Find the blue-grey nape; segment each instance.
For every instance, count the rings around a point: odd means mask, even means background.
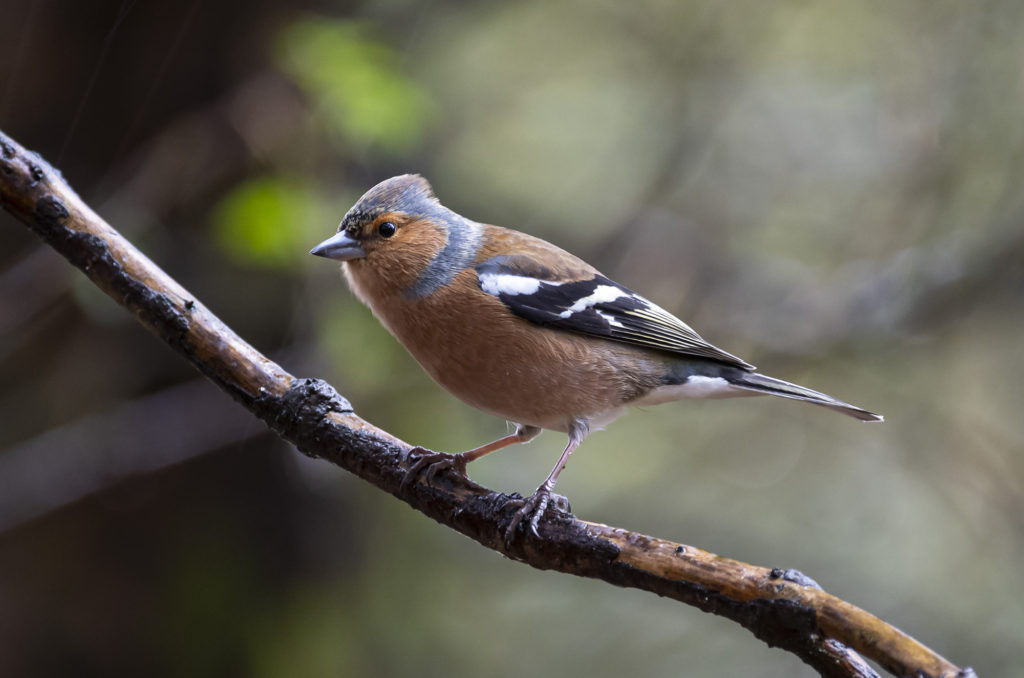
[[[470,267],[476,256],[482,241],[482,226],[457,214],[437,204],[447,215],[432,216],[430,220],[444,224],[447,239],[445,245],[441,251],[429,264],[417,280],[405,293],[410,298],[422,298],[451,283],[458,274]]]

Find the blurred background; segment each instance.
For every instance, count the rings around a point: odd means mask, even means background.
[[[529,231],[567,248],[688,321],[710,341],[757,364],[765,373],[810,386],[886,415],[886,424],[866,426],[818,408],[772,399],[675,404],[638,411],[588,440],[558,484],[579,516],[687,543],[759,565],[801,569],[831,592],[878,615],[981,676],[1015,676],[1024,658],[1024,418],[1024,192],[1024,3],[990,2],[548,2],[270,1],[0,0],[0,129],[53,162],[88,203],[253,344],[297,375],[326,377],[371,421],[409,442],[456,452],[505,434],[506,424],[466,407],[435,386],[346,289],[333,263],[307,256],[364,190],[394,173],[423,172],[445,204],[470,218]],[[303,458],[198,375],[12,217],[0,219],[0,675],[161,676],[814,675],[797,660],[726,621],[648,594],[529,568],[504,560],[330,465]],[[565,438],[550,434],[472,465],[473,479],[498,490],[531,492],[553,466]]]

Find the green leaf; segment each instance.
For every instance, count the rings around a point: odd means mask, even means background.
[[[390,47],[373,39],[365,25],[354,22],[329,20],[324,18],[307,18],[295,22],[282,31],[276,50],[276,60],[280,69],[294,79],[310,98],[316,117],[347,144],[374,145],[384,151],[399,153],[407,151],[420,141],[431,106],[428,97],[412,80],[399,72],[397,55]]]
[[[311,230],[314,225],[326,223],[324,219],[317,217],[325,212],[318,197],[301,182],[295,179],[276,177],[260,177],[240,184],[215,207],[212,218],[216,240],[228,257],[238,264],[263,268],[295,268],[305,259],[301,256],[319,237]]]

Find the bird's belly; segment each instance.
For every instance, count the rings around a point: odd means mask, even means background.
[[[463,401],[479,409],[514,422],[566,433],[572,420],[585,419],[595,431],[622,413],[626,404],[650,388],[651,384],[638,383],[634,361],[642,359],[641,354],[630,347],[536,326],[501,309],[465,311],[456,304],[448,314],[405,312],[381,319],[434,380]]]
[[[605,371],[564,351],[553,351],[544,355],[495,338],[485,356],[454,343],[438,354],[423,357],[414,355],[432,378],[454,395],[474,407],[511,421],[566,433],[571,422],[576,419],[591,419],[620,404],[621,398],[602,383],[601,374]]]

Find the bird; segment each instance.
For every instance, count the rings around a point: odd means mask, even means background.
[[[590,432],[601,430],[633,406],[654,405],[692,398],[725,398],[750,395],[771,395],[811,403],[868,422],[882,421],[884,417],[814,390],[755,372],[755,366],[707,342],[685,322],[556,245],[529,234],[468,219],[440,204],[427,180],[415,173],[388,178],[367,191],[342,218],[336,233],[311,249],[311,254],[339,261],[349,288],[438,384],[467,404],[516,424],[514,433],[458,454],[424,452],[407,471],[407,479],[423,471],[431,477],[445,467],[465,475],[467,463],[513,444],[529,442],[544,429],[567,434],[569,440],[552,471],[529,498],[513,499],[516,510],[504,532],[509,542],[525,520],[534,536],[549,505],[566,508],[566,500],[552,491],[566,463]]]

